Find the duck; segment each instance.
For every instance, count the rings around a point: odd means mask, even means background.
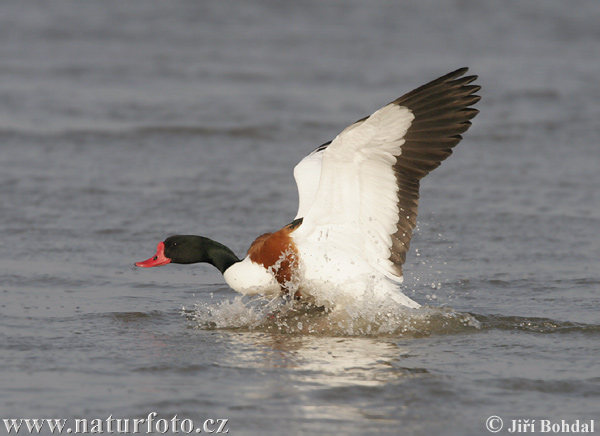
[[[227,285],[235,291],[248,296],[258,295],[273,299],[282,296],[327,307],[377,299],[396,302],[403,307],[418,309],[421,305],[401,292],[403,268],[417,221],[420,181],[449,157],[479,111],[472,106],[480,100],[480,86],[473,84],[478,76],[466,74],[469,68],[460,68],[411,91],[347,127],[334,139],[316,148],[296,165],[293,173],[298,189],[298,209],[294,219],[279,230],[258,236],[250,246],[245,257],[241,259],[228,247],[207,237],[194,235],[176,235],[159,242],[154,256],[134,265],[144,268],[173,264],[210,263],[221,272]]]

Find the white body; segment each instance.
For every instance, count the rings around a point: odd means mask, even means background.
[[[247,295],[256,295],[260,294],[269,297],[279,296],[281,292],[281,288],[272,273],[263,267],[251,261],[248,256],[240,262],[234,264],[227,269],[223,274],[224,278],[227,283],[234,291]]]

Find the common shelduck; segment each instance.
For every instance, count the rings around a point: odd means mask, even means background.
[[[294,170],[299,196],[299,206],[295,219],[280,230],[260,236],[252,243],[245,258],[241,261],[229,247],[205,237],[189,235],[172,236],[159,243],[156,254],[148,260],[134,264],[140,267],[153,267],[173,263],[186,264],[207,262],[219,269],[228,285],[235,291],[248,295],[261,294],[270,298],[283,294],[322,306],[333,306],[347,302],[376,298],[389,299],[411,308],[418,308],[419,304],[403,294],[398,287],[403,278],[402,269],[416,223],[420,180],[447,158],[469,128],[478,111],[471,106],[481,99],[475,94],[481,87],[471,84],[478,76],[464,76],[468,68],[462,68],[419,87],[344,129],[335,139],[319,147],[301,160]]]

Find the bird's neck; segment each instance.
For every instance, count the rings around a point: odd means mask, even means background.
[[[217,268],[222,273],[235,263],[239,262],[240,260],[233,252],[232,250],[223,244],[206,237],[198,236],[189,236],[190,240],[190,245],[185,257],[185,261],[176,263],[198,263],[202,262],[211,264]]]
[[[207,262],[213,265],[222,273],[232,265],[240,261],[240,259],[235,255],[231,249],[224,245],[216,241],[207,238],[207,244],[209,244],[209,248],[207,251]]]

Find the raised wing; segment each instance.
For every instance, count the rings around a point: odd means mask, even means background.
[[[297,213],[295,219],[302,218],[310,208],[314,202],[315,197],[318,189],[320,178],[322,164],[323,152],[331,142],[331,140],[316,149],[299,162],[294,169],[294,176],[298,190],[299,204]]]
[[[312,174],[312,187],[304,189],[304,178],[295,173],[299,185],[300,205],[297,218],[304,217],[300,231],[320,235],[328,235],[329,244],[338,244],[345,250],[355,250],[368,258],[375,267],[391,278],[402,276],[402,268],[416,222],[420,180],[452,153],[452,148],[460,142],[461,136],[471,125],[470,121],[479,111],[470,107],[481,98],[473,94],[481,88],[470,84],[477,76],[463,76],[468,68],[462,68],[416,89],[348,127],[325,148],[307,157],[306,168],[313,167],[303,175]],[[316,176],[320,166],[320,177]]]

